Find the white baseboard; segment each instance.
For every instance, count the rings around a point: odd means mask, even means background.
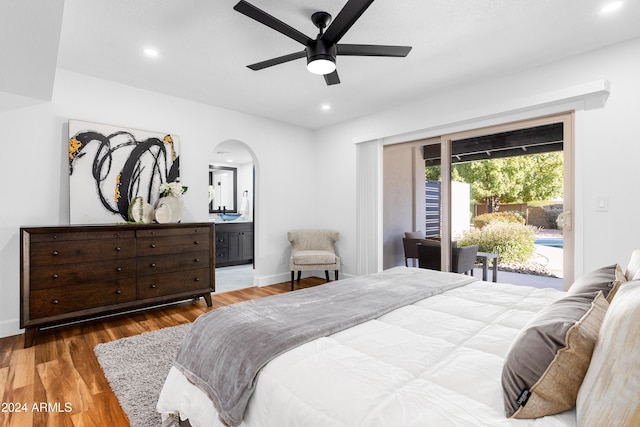
[[[264,276],[254,276],[253,281],[254,286],[261,287],[268,286],[274,284],[285,282],[290,280],[290,271],[285,273],[280,273],[272,275]]]
[[[24,333],[24,330],[19,328],[19,319],[12,319],[0,322],[0,338],[16,335]]]

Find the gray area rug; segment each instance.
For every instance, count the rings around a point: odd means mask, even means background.
[[[93,349],[109,383],[121,406],[127,415],[132,427],[161,426],[161,417],[156,411],[156,406],[162,387],[176,356],[178,348],[191,324],[184,324],[117,340],[107,343],[99,344]]]

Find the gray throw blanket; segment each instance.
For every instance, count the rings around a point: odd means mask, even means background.
[[[212,401],[221,421],[228,426],[238,426],[242,421],[247,404],[255,388],[259,371],[271,360],[284,352],[300,345],[379,317],[393,310],[447,290],[465,285],[476,280],[472,277],[423,269],[396,267],[379,273],[348,279],[284,294],[239,303],[217,309],[201,316],[195,321],[183,341],[174,365],[193,383],[205,392]]]

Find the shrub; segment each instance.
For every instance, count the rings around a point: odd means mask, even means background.
[[[496,221],[512,223],[525,224],[525,218],[523,214],[519,212],[509,211],[511,212],[500,212],[488,213],[476,216],[473,221],[475,228],[481,228],[492,222]]]
[[[511,262],[518,262],[523,263],[528,261],[534,253],[535,227],[525,225],[520,223],[499,221],[493,221],[481,229],[476,228],[468,231],[458,243],[460,246],[479,245],[479,251],[497,253],[499,256],[500,261]]]

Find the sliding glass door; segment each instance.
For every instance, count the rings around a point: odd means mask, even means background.
[[[553,274],[563,279],[565,289],[573,281],[573,216],[574,206],[573,183],[573,112],[443,135],[437,140],[423,147],[425,165],[425,215],[424,224],[427,236],[441,239],[441,267],[443,271],[451,271],[452,249],[460,241],[473,244],[473,239],[464,237],[480,234],[479,229],[485,224],[479,218],[497,218],[535,226],[535,254]],[[518,265],[505,252],[503,262]]]

